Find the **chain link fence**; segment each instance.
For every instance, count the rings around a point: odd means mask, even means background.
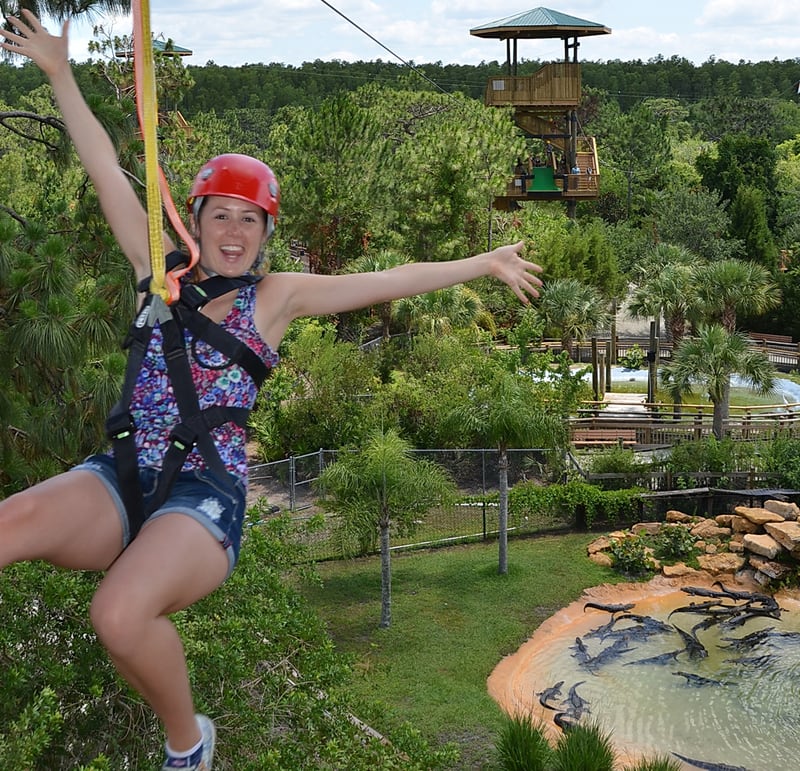
[[[442,545],[455,542],[492,538],[498,533],[499,451],[492,449],[470,449],[448,450],[413,450],[415,456],[437,463],[449,473],[461,492],[461,502],[451,506],[434,507],[412,533],[404,537],[392,536],[393,549]],[[249,469],[250,501],[266,498],[267,510],[290,512],[299,537],[308,549],[310,559],[318,560],[342,557],[346,550],[339,537],[342,530],[338,516],[320,510],[316,504],[322,492],[319,486],[319,477],[326,466],[336,460],[338,450],[320,450],[314,453],[292,457],[279,461],[254,465]],[[540,478],[546,465],[546,451],[541,449],[508,450],[508,487],[528,480]],[[569,523],[555,523],[548,517],[537,523],[524,518],[519,522],[509,522],[509,531],[532,533],[567,528]],[[312,521],[317,522],[317,527],[306,531]]]

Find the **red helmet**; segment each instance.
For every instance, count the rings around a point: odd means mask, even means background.
[[[208,195],[217,195],[237,198],[255,204],[267,213],[270,224],[274,223],[279,211],[280,194],[278,182],[270,167],[253,157],[240,154],[223,154],[210,160],[201,168],[194,181],[187,202],[188,211],[194,211],[194,205],[196,200]]]

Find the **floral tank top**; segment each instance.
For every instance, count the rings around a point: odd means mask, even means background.
[[[155,326],[134,389],[130,409],[136,428],[136,442],[139,466],[160,468],[168,447],[171,430],[179,420],[179,411],[168,375],[162,348],[163,337],[160,328]],[[185,330],[185,336],[191,371],[201,409],[216,405],[252,409],[258,389],[245,369],[229,362],[226,356],[201,340],[194,342],[191,332]],[[261,337],[254,323],[256,284],[240,288],[230,311],[220,326],[250,347],[270,369],[278,364],[279,356]],[[221,459],[228,470],[246,484],[247,477],[246,440],[245,430],[234,423],[229,422],[212,430],[212,435]],[[186,458],[183,470],[202,469],[206,463],[195,447]]]

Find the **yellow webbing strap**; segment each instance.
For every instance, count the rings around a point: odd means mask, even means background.
[[[136,97],[139,120],[144,143],[146,182],[146,194],[151,274],[151,293],[161,296],[166,303],[171,299],[166,284],[166,267],[162,236],[161,200],[157,151],[157,126],[158,116],[152,41],[149,19],[149,0],[139,0],[133,3],[134,35],[134,66],[137,88]]]
[[[173,203],[165,177],[158,163],[158,141],[157,134],[158,112],[154,57],[150,23],[149,0],[135,0],[132,4],[134,28],[134,66],[137,112],[144,145],[146,182],[146,194],[151,275],[150,293],[161,297],[167,304],[178,300],[180,289],[179,279],[199,261],[198,248],[186,229]],[[190,257],[189,265],[167,273],[162,236],[162,202],[176,231],[188,247]]]

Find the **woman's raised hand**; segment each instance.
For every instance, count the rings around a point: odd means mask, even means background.
[[[18,32],[11,32],[0,28],[0,48],[13,53],[28,56],[49,77],[56,73],[60,68],[68,64],[68,34],[69,20],[64,22],[61,36],[51,35],[42,25],[38,18],[26,8],[20,12],[25,18],[10,17],[6,19]]]
[[[524,241],[499,247],[486,255],[490,262],[490,274],[507,284],[523,303],[529,303],[531,297],[538,298],[539,294],[538,290],[543,284],[536,274],[542,272],[542,267],[535,263],[525,260],[521,255],[525,247]]]

